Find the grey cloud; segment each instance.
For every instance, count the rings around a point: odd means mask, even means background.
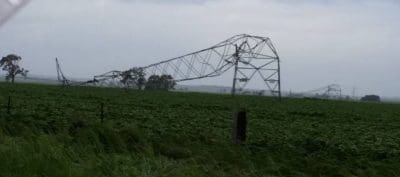
[[[133,3],[124,3],[120,0],[35,0],[11,21],[0,29],[0,54],[17,53],[24,57],[24,64],[33,73],[45,75],[55,75],[54,58],[59,56],[67,75],[75,77],[88,77],[114,69],[124,69],[132,66],[145,65],[207,47],[238,33],[247,33],[271,37],[282,57],[283,85],[285,90],[301,91],[316,88],[333,83],[339,83],[349,91],[354,86],[358,88],[359,94],[375,93],[390,96],[399,96],[400,83],[395,82],[399,77],[400,55],[397,47],[400,42],[400,8],[397,1],[376,1],[372,0],[352,1],[327,1],[227,0],[193,1],[150,1],[141,0],[128,1]],[[227,75],[216,80],[202,80],[198,84],[230,85],[231,75]],[[260,87],[255,83],[254,87]]]

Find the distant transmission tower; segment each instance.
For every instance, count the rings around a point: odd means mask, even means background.
[[[60,64],[58,58],[54,59],[56,60],[57,78],[60,83],[62,83],[63,86],[67,86],[70,85],[70,81],[65,77],[60,66]]]
[[[320,88],[306,92],[304,93],[309,94],[314,94],[318,97],[327,98],[341,98],[342,96],[342,89],[340,85],[336,84],[333,84]]]

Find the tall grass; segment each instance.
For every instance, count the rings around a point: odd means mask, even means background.
[[[118,176],[152,176],[191,177],[198,176],[221,177],[242,176],[246,177],[279,176],[400,176],[400,132],[399,105],[391,104],[368,104],[319,100],[285,99],[281,102],[277,102],[273,99],[253,97],[238,97],[234,99],[228,96],[208,94],[126,91],[115,89],[75,87],[67,88],[52,86],[21,84],[16,85],[0,84],[0,177],[39,176],[57,177]],[[243,145],[233,145],[230,140],[232,105],[238,102],[248,110],[249,122],[248,141]],[[99,120],[99,106],[101,102],[106,103],[104,124]],[[11,114],[6,114],[5,103],[10,94],[13,98]]]

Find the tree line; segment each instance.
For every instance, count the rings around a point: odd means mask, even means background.
[[[146,74],[143,68],[137,67],[135,67],[121,73],[122,80],[121,78],[120,82],[126,87],[124,88],[136,88],[140,90],[162,90],[166,91],[174,89],[176,85],[176,83],[174,79],[171,75],[151,75],[147,80],[146,78]]]

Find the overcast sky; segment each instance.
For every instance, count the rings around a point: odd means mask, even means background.
[[[135,66],[143,66],[208,47],[237,34],[245,33],[270,37],[278,50],[282,60],[282,85],[284,90],[305,91],[335,83],[342,85],[347,94],[356,86],[358,95],[367,94],[376,94],[393,97],[400,97],[400,0],[359,0],[355,1],[343,0],[33,0],[23,10],[0,28],[0,57],[15,52],[23,57],[23,66],[33,74],[51,76],[56,76],[54,58],[57,57],[61,60],[64,71],[68,76],[88,78],[114,69],[122,70]],[[229,86],[231,81],[231,75],[222,77],[223,81],[201,81],[200,84],[224,85]]]

